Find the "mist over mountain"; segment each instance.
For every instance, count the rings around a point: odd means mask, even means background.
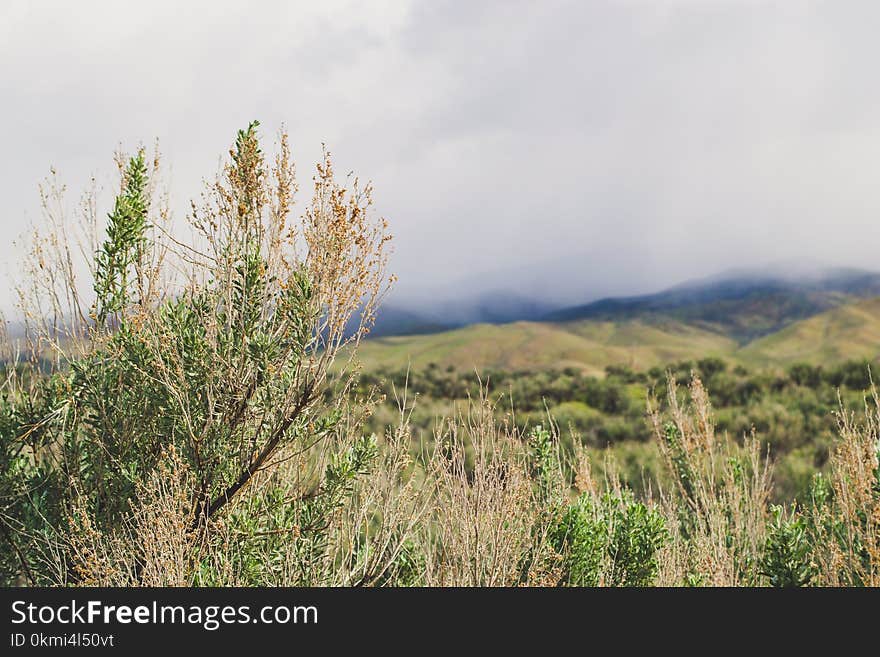
[[[605,298],[594,302],[549,313],[544,319],[548,321],[599,320],[619,321],[636,318],[645,319],[667,317],[726,334],[743,343],[760,336],[774,332],[797,320],[809,317],[854,300],[880,296],[880,274],[864,270],[841,268],[795,275],[774,273],[766,271],[743,271],[698,281],[691,281],[657,293],[623,298]]]
[[[501,324],[522,320],[537,321],[559,308],[560,304],[549,303],[530,297],[507,291],[481,293],[471,296],[463,294],[461,298],[437,298],[430,309],[419,303],[415,308],[390,302],[380,308],[371,336],[381,336],[432,333],[478,323]]]
[[[435,284],[421,284],[402,280],[382,307],[372,334],[376,336],[427,333],[478,323],[499,324],[522,320],[537,321],[558,310],[610,296],[631,295],[655,290],[657,285],[671,284],[678,280],[677,269],[659,274],[650,267],[631,267],[626,276],[608,275],[620,269],[619,256],[611,250],[578,250],[562,253],[550,260],[540,259],[513,267],[493,267],[487,263],[472,273],[455,274],[449,271],[439,273]]]
[[[650,321],[660,318],[671,318],[725,334],[743,343],[782,328],[795,321],[809,317],[854,300],[880,296],[880,273],[862,269],[819,267],[801,263],[800,265],[774,265],[761,268],[728,270],[705,278],[687,281],[651,293],[619,296],[584,293],[585,303],[572,304],[505,290],[470,294],[467,286],[462,286],[457,297],[425,297],[419,300],[394,300],[380,310],[373,336],[383,336],[438,332],[476,323],[501,324],[516,321],[564,322],[582,320],[621,321],[638,318]]]

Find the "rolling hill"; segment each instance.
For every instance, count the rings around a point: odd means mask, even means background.
[[[421,369],[432,363],[442,367],[515,370],[576,368],[590,374],[602,374],[607,364],[624,364],[640,369],[692,357],[695,353],[721,356],[731,352],[738,346],[734,340],[714,332],[672,321],[652,323],[634,320],[626,322],[572,322],[560,324],[528,322],[519,322],[503,325],[481,324],[431,335],[385,337],[366,341],[360,348],[360,358],[367,369]]]
[[[681,360],[718,356],[753,366],[786,366],[796,362],[828,364],[849,359],[874,359],[880,352],[880,275],[856,270],[842,270],[808,280],[756,277],[722,278],[684,285],[652,295],[604,300],[550,314],[545,321],[517,321],[505,324],[480,323],[441,332],[373,338],[361,345],[360,357],[367,369],[420,369],[432,363],[443,368],[525,370],[575,368],[590,374],[602,374],[608,365],[623,364],[640,370]]]
[[[795,323],[777,332],[754,341],[738,351],[737,355],[740,359],[755,364],[766,363],[786,365],[796,362],[804,362],[816,365],[837,362],[848,359],[875,359],[880,353],[880,297],[835,308],[835,309]]]

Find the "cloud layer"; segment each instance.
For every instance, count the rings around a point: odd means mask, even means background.
[[[396,237],[395,267],[401,278],[401,296],[467,286],[470,292],[504,286],[577,302],[598,294],[644,290],[729,268],[793,260],[873,267],[880,238],[880,94],[874,69],[880,50],[876,35],[880,6],[869,2],[777,2],[696,0],[591,2],[291,2],[236,3],[215,1],[207,3],[150,2],[135,9],[118,2],[4,2],[0,8],[0,117],[3,127],[3,225],[11,239],[39,216],[36,185],[53,164],[73,190],[83,186],[92,172],[111,183],[113,149],[159,139],[174,174],[172,193],[182,213],[202,177],[211,175],[236,129],[258,117],[270,133],[284,122],[290,130],[304,181],[324,141],[336,155],[339,168],[374,180],[379,211],[390,218]],[[0,247],[0,260],[14,271],[17,251],[8,239]]]

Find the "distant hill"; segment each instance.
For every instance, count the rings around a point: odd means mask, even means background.
[[[738,353],[739,358],[754,363],[790,364],[796,362],[805,362],[813,364],[827,364],[847,359],[872,360],[880,356],[880,297],[839,307],[793,324],[777,332],[754,341],[741,349]]]
[[[854,270],[839,270],[818,276],[791,279],[763,276],[718,277],[683,285],[655,294],[624,298],[611,298],[545,315],[546,321],[518,321],[495,325],[484,322],[438,332],[370,338],[361,345],[361,358],[368,369],[422,368],[432,363],[441,367],[515,370],[576,368],[588,373],[601,374],[608,365],[624,364],[639,369],[715,355],[753,366],[786,366],[796,362],[828,364],[848,359],[872,359],[880,355],[880,274]]]
[[[684,284],[658,293],[624,298],[607,298],[587,304],[555,311],[543,317],[544,321],[559,322],[579,320],[623,321],[637,318],[650,321],[654,317],[667,317],[719,332],[744,344],[758,337],[772,333],[794,322],[856,300],[880,296],[880,274],[861,270],[839,269],[801,279],[743,274],[732,278],[717,278]]]
[[[717,333],[672,321],[650,324],[635,320],[628,322],[578,322],[561,324],[518,322],[502,325],[477,324],[451,331],[428,335],[387,337],[368,340],[361,345],[359,356],[367,369],[421,369],[432,363],[440,367],[513,370],[576,368],[590,374],[602,374],[608,364],[625,364],[641,369],[691,357],[698,352],[701,356],[729,354],[737,347],[736,342]]]

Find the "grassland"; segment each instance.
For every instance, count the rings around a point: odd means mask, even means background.
[[[607,365],[621,363],[637,369],[648,368],[672,361],[689,358],[696,354],[701,356],[730,354],[736,347],[736,341],[723,335],[674,321],[653,323],[635,320],[624,322],[596,322],[590,321],[555,323],[518,322],[502,325],[479,324],[437,334],[381,338],[367,341],[360,349],[360,358],[367,370],[412,368],[418,370],[432,363],[444,368],[515,371],[574,368],[591,375],[601,375]]]

